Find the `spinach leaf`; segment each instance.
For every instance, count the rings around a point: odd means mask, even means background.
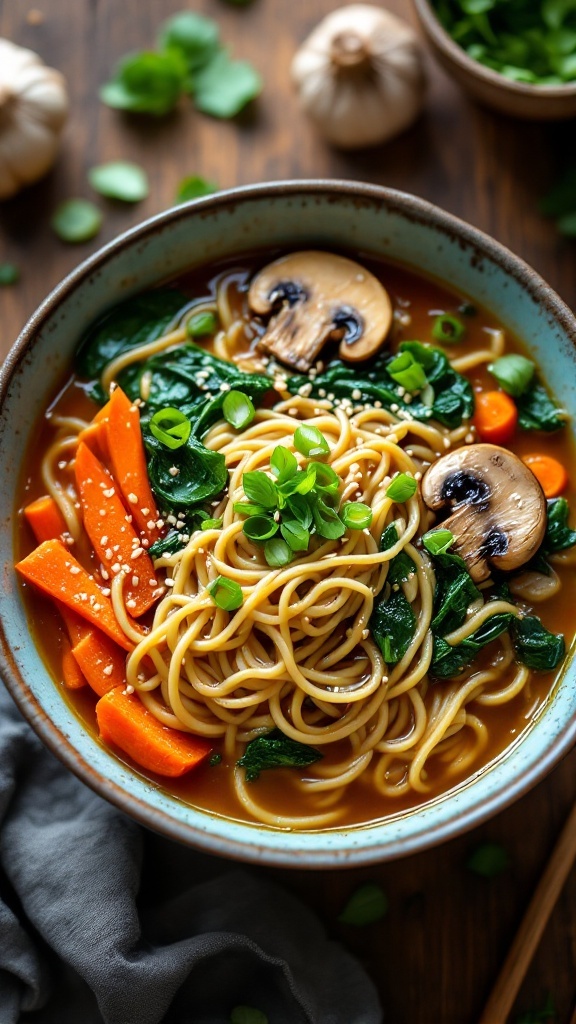
[[[566,421],[559,406],[553,400],[542,385],[536,382],[522,395],[516,399],[519,416],[519,426],[525,430],[541,430],[547,432],[553,432],[565,426]]]
[[[428,384],[434,389],[431,404],[426,404],[419,395],[409,396],[406,403],[404,390],[390,375],[386,368],[397,356],[381,354],[360,369],[335,360],[311,382],[307,376],[294,375],[288,379],[287,387],[291,394],[296,394],[302,386],[312,386],[311,394],[318,398],[320,389],[332,394],[339,398],[346,398],[354,404],[374,405],[377,400],[389,411],[394,406],[399,415],[424,421],[434,419],[451,428],[459,426],[464,418],[470,417],[474,410],[474,397],[470,382],[452,369],[448,357],[440,349],[414,342],[403,342],[399,347],[399,352],[408,351],[424,369]]]
[[[468,607],[482,595],[476,586],[467,570],[465,562],[457,554],[445,553],[436,555],[434,560],[436,579],[436,585],[434,599],[434,615],[431,625],[432,630],[440,635],[444,635],[460,627],[465,621]]]
[[[537,616],[527,616],[522,619],[515,619],[511,629],[511,634],[518,660],[530,668],[545,671],[549,671],[556,668],[565,657],[565,644],[564,637],[560,634],[554,634],[545,629]]]
[[[395,664],[403,658],[407,651],[413,638],[416,626],[416,615],[401,589],[392,593],[388,599],[379,601],[374,607],[369,622],[369,628],[384,657],[386,664],[391,665]]]
[[[165,333],[177,314],[187,303],[186,297],[176,289],[166,288],[152,291],[129,299],[113,307],[91,326],[83,337],[76,359],[76,370],[80,376],[96,382],[91,389],[92,396],[103,405],[108,399],[97,382],[106,366],[114,359],[128,350],[155,340]],[[139,397],[139,391],[129,394],[132,399]]]
[[[576,544],[576,532],[568,526],[569,507],[568,502],[565,498],[560,497],[547,501],[547,524],[545,536],[540,551],[547,554],[566,549]]]
[[[450,646],[443,637],[435,635],[432,663],[430,671],[436,678],[450,678],[462,672],[474,659],[483,648],[504,632],[509,629],[513,616],[509,613],[499,613],[489,618],[470,636],[456,646]]]
[[[246,769],[246,780],[252,782],[259,778],[261,770],[283,767],[306,767],[321,759],[323,755],[313,747],[300,743],[285,735],[279,729],[275,729],[268,734],[260,736],[249,742],[244,753],[236,764]]]
[[[151,486],[160,502],[171,509],[188,508],[216,497],[226,486],[228,475],[223,454],[206,449],[192,433],[185,445],[175,450],[168,449],[145,428],[143,434],[144,443],[148,454],[148,473]],[[179,471],[174,475],[169,471],[174,467]]]
[[[416,572],[416,566],[413,560],[403,550],[399,554],[390,560],[388,569],[387,582],[392,585],[399,584],[403,582],[407,582]],[[393,522],[383,532],[380,543],[380,550],[385,551],[397,543],[399,538],[397,528]]]
[[[202,527],[202,523],[210,519],[209,513],[201,508],[195,508],[180,514],[179,521],[183,522],[183,527],[170,529],[165,535],[154,542],[150,547],[148,552],[153,559],[165,554],[173,554],[183,549],[187,543],[183,539]]]

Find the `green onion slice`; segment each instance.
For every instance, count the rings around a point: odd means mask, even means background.
[[[278,532],[279,524],[274,519],[269,516],[261,515],[255,515],[249,517],[244,523],[243,532],[249,539],[259,543],[263,543],[273,537]]]
[[[296,473],[298,469],[298,463],[293,453],[283,445],[279,445],[274,448],[270,461],[270,467],[273,474],[276,478],[278,485],[283,484],[290,480]]]
[[[167,407],[154,414],[149,423],[150,430],[154,437],[170,449],[175,450],[185,445],[190,436],[191,430],[191,421],[179,410],[172,407]]]
[[[224,417],[235,429],[241,430],[248,426],[254,418],[255,414],[255,408],[249,396],[238,390],[231,390],[226,395],[223,402],[222,409]]]
[[[290,562],[293,556],[291,549],[285,540],[279,537],[274,537],[266,542],[264,549],[264,553],[267,564],[271,567],[276,568],[282,567]]]
[[[209,335],[213,335],[216,331],[218,326],[218,321],[216,315],[211,312],[207,311],[191,315],[187,322],[186,327],[187,332],[190,337],[200,337]]]
[[[243,595],[241,587],[237,582],[222,576],[218,576],[213,582],[208,585],[207,590],[213,602],[220,608],[226,611],[233,611],[239,608],[243,603]]]
[[[390,498],[394,501],[400,503],[404,502],[414,495],[417,489],[417,481],[411,476],[406,473],[399,473],[391,482],[386,491],[386,496]]]
[[[421,364],[415,360],[411,352],[407,351],[403,351],[386,366],[386,370],[393,380],[410,392],[421,391],[428,383],[424,370]]]
[[[340,517],[345,526],[350,529],[360,530],[371,527],[373,516],[371,508],[363,502],[349,502],[344,504],[340,512]]]
[[[294,444],[297,450],[307,458],[329,454],[330,450],[328,442],[324,436],[315,426],[307,424],[303,424],[295,430],[294,439]]]
[[[307,467],[309,471],[314,467],[316,486],[325,490],[331,493],[336,493],[340,486],[341,481],[339,476],[330,465],[324,463],[314,462]]]
[[[203,521],[201,525],[201,530],[218,529],[222,528],[223,522],[223,518],[221,517],[219,518],[208,518]]]
[[[488,366],[488,370],[495,378],[503,390],[513,397],[519,397],[526,392],[532,383],[535,371],[535,364],[524,356],[516,354],[509,354],[499,358]]]
[[[454,536],[449,529],[433,529],[424,534],[422,538],[423,545],[430,554],[435,555],[446,553],[454,542]]]
[[[462,340],[466,330],[465,326],[460,319],[453,315],[448,313],[444,313],[437,317],[434,322],[432,329],[432,335],[435,340],[445,344],[457,343]]]

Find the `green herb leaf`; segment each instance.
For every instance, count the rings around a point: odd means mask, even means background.
[[[445,554],[453,544],[454,540],[453,534],[448,529],[432,529],[422,536],[422,542],[424,546],[432,555]]]
[[[218,184],[198,176],[188,176],[180,181],[176,194],[175,203],[180,204],[186,202],[212,194],[219,190]]]
[[[568,526],[569,506],[565,498],[561,497],[547,501],[547,524],[545,536],[541,549],[546,555],[558,551],[563,550],[576,544],[576,532]]]
[[[205,311],[191,315],[187,321],[186,328],[188,335],[193,338],[212,335],[216,332],[218,325],[218,321],[217,317],[214,313]]]
[[[250,397],[241,392],[236,390],[230,390],[225,396],[223,401],[222,410],[226,421],[232,425],[236,430],[241,430],[248,426],[253,420],[255,415],[255,409]]]
[[[252,100],[259,94],[262,88],[262,81],[259,75],[249,62],[232,60],[226,50],[219,50],[206,66],[200,69],[195,76],[193,85],[195,106],[203,113],[219,118],[233,118]]]
[[[309,529],[313,522],[312,510],[305,496],[297,493],[286,497],[286,508],[298,523],[305,528]]]
[[[274,519],[269,516],[261,515],[251,515],[245,522],[243,528],[243,532],[249,539],[259,543],[263,543],[276,535],[279,529],[279,525]]]
[[[70,243],[79,243],[87,241],[96,236],[100,230],[102,223],[102,213],[93,203],[83,199],[72,199],[62,202],[56,209],[51,220],[52,229],[61,240]]]
[[[344,524],[336,511],[327,504],[322,498],[318,497],[312,507],[313,520],[317,534],[325,539],[334,540],[338,539],[344,535],[346,528]]]
[[[371,527],[373,515],[371,507],[361,502],[349,502],[344,504],[340,512],[340,516],[345,526],[349,529],[360,530]]]
[[[427,378],[421,363],[417,362],[411,352],[405,351],[394,358],[387,366],[387,370],[392,379],[405,388],[408,392],[414,392],[422,390],[427,385]]]
[[[275,509],[277,505],[278,499],[277,491],[275,485],[264,472],[261,471],[245,472],[242,478],[242,486],[247,498],[267,509]]]
[[[342,923],[360,927],[377,922],[383,918],[388,911],[389,901],[381,886],[375,883],[365,883],[353,893],[338,919]]]
[[[261,1010],[248,1006],[240,1005],[233,1008],[230,1019],[230,1024],[268,1024],[268,1017]]]
[[[149,422],[149,428],[152,434],[163,444],[171,450],[175,450],[186,444],[191,432],[191,424],[189,419],[177,409],[169,407],[157,412]]]
[[[124,58],[119,64],[112,80],[100,89],[100,99],[109,106],[131,112],[163,116],[172,110],[178,102],[184,88],[187,70],[185,61],[176,50],[160,54],[144,51]]]
[[[518,660],[530,668],[542,671],[550,671],[554,669],[561,663],[565,656],[565,644],[564,637],[560,634],[554,634],[545,629],[537,616],[526,616],[521,619],[515,619],[511,629],[511,634]]]
[[[234,511],[238,514],[249,516],[259,516],[267,514],[267,510],[261,505],[249,502],[234,502],[233,507]]]
[[[542,430],[548,432],[552,432],[565,426],[566,422],[565,416],[540,383],[536,382],[516,400],[519,413],[519,424],[522,429],[529,430]]]
[[[180,509],[188,509],[201,503],[218,497],[228,482],[228,473],[223,454],[206,448],[191,433],[185,445],[175,451],[168,450],[148,429],[144,428],[143,437],[148,456],[148,473],[151,485],[160,503],[169,508]],[[171,471],[176,466],[178,472],[175,476]]]
[[[284,767],[307,767],[321,759],[323,755],[313,747],[300,743],[285,735],[278,728],[265,735],[260,736],[249,742],[243,755],[236,764],[246,769],[246,780],[252,782],[258,778],[262,770]]]
[[[207,590],[213,602],[220,608],[226,611],[234,611],[243,605],[243,595],[241,587],[238,583],[223,576],[219,575],[216,579],[207,586]]]
[[[435,340],[445,344],[457,343],[461,341],[464,335],[466,330],[465,326],[460,319],[450,313],[445,313],[435,318],[432,330],[432,335]]]
[[[296,473],[298,469],[298,464],[294,454],[282,445],[278,445],[273,450],[270,461],[270,467],[272,472],[276,479],[278,485],[282,485],[292,478]]]
[[[393,665],[402,659],[410,647],[416,626],[416,615],[401,589],[393,592],[387,601],[382,598],[375,605],[369,621],[369,627],[374,639],[380,648],[387,665]]]
[[[185,61],[189,72],[193,72],[204,66],[214,55],[219,47],[219,28],[216,22],[193,11],[183,10],[166,21],[161,28],[158,41],[160,49],[179,52]]]
[[[106,197],[130,203],[136,203],[146,198],[149,193],[149,186],[147,174],[139,165],[124,161],[117,161],[93,167],[88,172],[88,179],[94,190]]]
[[[218,518],[208,518],[203,521],[201,525],[201,530],[220,529],[223,524],[223,516]]]
[[[280,568],[292,561],[293,556],[292,551],[286,541],[278,537],[274,537],[265,543],[264,552],[265,558],[268,565],[273,568]]]
[[[209,767],[215,767],[221,764],[222,760],[222,755],[219,753],[215,753],[211,755],[208,760]]]
[[[326,492],[332,495],[336,495],[339,490],[341,483],[340,477],[329,464],[317,462],[309,463],[309,467],[313,466],[315,474],[315,482],[316,488]]]
[[[390,560],[388,567],[387,582],[391,585],[407,582],[416,572],[416,565],[403,549],[399,554]],[[393,522],[383,532],[380,543],[380,550],[385,551],[392,547],[397,543],[399,539],[397,529]]]
[[[292,551],[303,551],[308,550],[310,538],[309,530],[305,528],[296,520],[287,520],[285,518],[280,527],[281,534]]]
[[[512,353],[501,357],[494,362],[488,365],[488,370],[496,379],[504,391],[514,397],[519,397],[527,391],[531,384],[535,373],[535,364],[523,356]]]
[[[505,871],[510,866],[510,862],[507,852],[501,845],[495,843],[487,842],[478,846],[472,853],[467,862],[468,869],[474,873],[488,879],[493,878]]]
[[[416,493],[418,485],[416,480],[411,476],[406,473],[398,473],[391,482],[386,491],[386,496],[395,502],[402,503],[406,501]]]
[[[296,429],[294,436],[294,445],[299,452],[308,458],[329,454],[330,450],[329,444],[324,436],[315,426],[307,424],[303,424]]]
[[[14,264],[8,263],[0,264],[0,286],[10,286],[18,282],[20,275],[19,268]]]

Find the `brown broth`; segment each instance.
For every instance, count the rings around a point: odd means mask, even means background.
[[[403,340],[415,339],[432,341],[431,326],[437,312],[452,312],[465,321],[467,329],[466,339],[444,351],[458,356],[486,348],[490,340],[484,328],[497,329],[500,325],[490,313],[478,307],[475,316],[460,315],[459,308],[466,297],[454,295],[441,284],[402,267],[359,256],[360,261],[384,282],[396,309],[408,311],[412,320],[408,326],[395,326],[393,347]],[[97,736],[95,716],[96,695],[86,687],[75,692],[65,689],[61,675],[61,649],[65,629],[51,601],[22,584],[31,633],[48,669],[64,697],[92,734]],[[473,775],[483,770],[519,739],[544,706],[553,688],[556,673],[534,673],[523,693],[505,705],[478,710],[489,731],[489,741],[481,761],[474,766]],[[441,763],[434,759],[427,765],[429,794],[412,793],[396,798],[385,798],[373,792],[365,775],[346,788],[339,825],[355,825],[375,821],[435,798],[471,776],[469,771],[447,781]],[[117,756],[160,787],[184,802],[222,816],[252,821],[234,797],[230,767],[224,760],[217,768],[204,764],[184,778],[168,782],[141,769],[119,750]],[[17,498],[19,510],[15,546],[19,559],[35,547],[33,536],[22,516],[22,507],[45,492],[40,475],[40,461],[51,440],[51,426],[43,415],[31,447]],[[240,313],[244,300],[246,282],[263,260],[256,257],[212,267],[210,271],[189,273],[175,283],[191,298],[214,294],[216,283],[223,275],[236,277],[235,302]],[[293,770],[265,771],[258,782],[260,802],[284,815],[309,813],[295,784],[296,774]],[[563,585],[560,594],[534,609],[547,629],[564,633],[568,647],[573,638],[576,626],[572,609],[576,598],[576,575],[568,568],[559,570]],[[551,435],[518,431],[511,449],[521,456],[533,450],[551,454],[569,468],[576,466],[573,442],[568,430]],[[66,381],[50,409],[90,419],[97,409],[73,377]],[[496,383],[484,367],[467,374],[475,390],[496,388]],[[506,351],[523,351],[521,344],[507,332]],[[572,479],[564,496],[575,506],[576,485]],[[336,755],[324,751],[326,762]]]

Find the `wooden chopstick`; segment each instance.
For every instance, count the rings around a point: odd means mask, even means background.
[[[523,980],[550,916],[576,857],[576,807],[575,803],[554,848],[547,865],[521,923],[505,962],[480,1019],[479,1024],[505,1024]],[[576,1023],[576,1010],[570,1023]]]

